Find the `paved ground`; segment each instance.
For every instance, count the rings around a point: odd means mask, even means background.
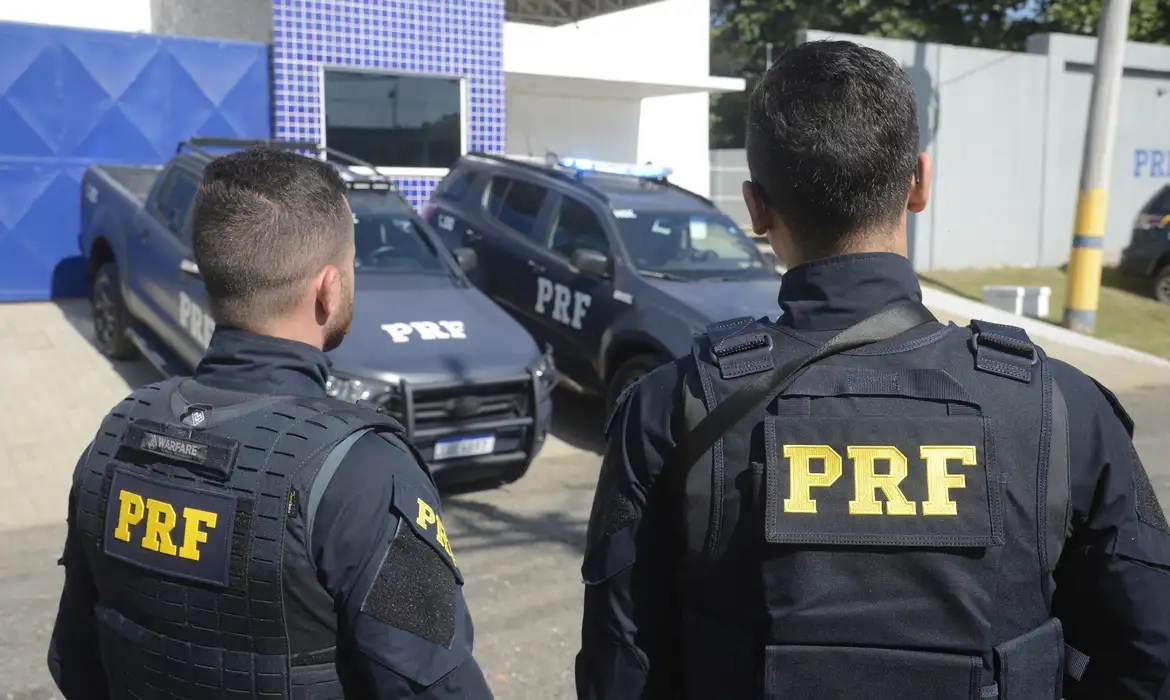
[[[63,536],[64,503],[70,468],[106,409],[126,393],[128,384],[153,380],[151,370],[138,364],[112,368],[88,345],[85,306],[67,304],[62,309],[49,305],[0,306],[0,383],[7,388],[9,400],[0,404],[0,491],[7,501],[0,511],[0,660],[0,698],[33,700],[53,697],[43,658],[60,588],[60,575],[55,563]],[[467,577],[466,589],[475,615],[477,654],[500,700],[569,700],[572,696],[572,659],[577,647],[581,589],[578,572],[585,523],[599,464],[596,439],[602,421],[597,404],[575,400],[558,401],[556,435],[528,476],[513,486],[489,492],[452,497],[444,503],[444,517]],[[1076,349],[1047,343],[1050,354],[1078,363],[1117,389],[1140,425],[1136,443],[1166,503],[1170,498],[1170,389],[1170,370],[1085,355]],[[54,411],[65,411],[66,420],[51,419]]]

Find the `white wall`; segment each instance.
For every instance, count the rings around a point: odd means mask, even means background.
[[[589,99],[523,94],[509,89],[505,91],[507,115],[506,138],[506,153],[513,154],[543,156],[547,150],[564,157],[579,157],[617,162],[635,162],[638,157],[639,129],[641,101]]]
[[[687,78],[707,77],[709,73],[709,0],[663,0],[658,2],[557,27],[548,27],[508,22],[504,25],[504,72],[515,72],[657,82],[685,82]]]
[[[931,201],[925,213],[909,217],[910,257],[919,269],[971,268],[1005,266],[1054,266],[1067,262],[1071,243],[1091,84],[1089,68],[1095,60],[1095,38],[1060,35],[1031,36],[1026,52],[1008,52],[810,31],[803,38],[813,40],[836,36],[881,50],[899,62],[915,85],[922,149],[934,158],[935,176]],[[1162,151],[1165,164],[1170,162],[1170,47],[1131,43],[1127,47],[1106,224],[1105,257],[1111,261],[1130,240],[1133,220],[1143,204],[1170,179],[1170,167],[1152,168],[1153,152]],[[718,184],[714,189],[723,197],[731,197],[742,178],[743,155],[725,151],[712,156],[727,172],[715,171]]]
[[[1114,259],[1130,240],[1133,222],[1142,205],[1170,180],[1170,169],[1157,174],[1147,165],[1138,168],[1137,153],[1143,151],[1148,159],[1151,150],[1170,151],[1170,47],[1130,42],[1126,47],[1125,74],[1122,85],[1107,209],[1105,248],[1106,259]],[[1092,80],[1085,68],[1095,62],[1096,41],[1092,38],[1061,35],[1032,36],[1028,43],[1028,51],[1047,55],[1049,76],[1045,164],[1042,264],[1052,265],[1067,261],[1069,244],[1073,228]],[[1069,63],[1081,66],[1080,70],[1070,69]]]
[[[672,181],[700,194],[707,195],[710,190],[710,169],[708,151],[708,99],[705,93],[636,99],[614,100],[525,94],[508,89],[506,93],[507,114],[506,153],[539,156],[550,150],[563,157],[579,157],[623,163],[651,163],[673,168]]]
[[[151,32],[151,0],[0,0],[0,21],[6,21],[132,32]]]
[[[504,26],[504,72],[668,85],[670,95],[605,99],[593,96],[573,98],[519,94],[507,84],[507,152],[541,155],[546,147],[560,154],[631,163],[651,162],[674,169],[673,182],[704,195],[710,193],[710,169],[708,149],[709,97],[702,87],[709,83],[709,0],[666,0],[553,28],[506,22]],[[694,85],[695,92],[679,94],[681,85]]]
[[[642,101],[639,129],[639,145],[637,163],[651,162],[673,168],[672,181],[705,197],[710,194],[709,127],[709,96],[705,93],[692,94],[647,98]]]

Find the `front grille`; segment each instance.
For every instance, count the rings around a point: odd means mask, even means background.
[[[392,415],[402,422],[406,422],[405,400],[409,396],[413,403],[413,427],[417,432],[434,428],[455,427],[483,422],[518,419],[528,416],[531,399],[531,384],[527,382],[510,382],[508,383],[431,388],[421,387],[415,388],[408,394],[394,394],[387,399],[386,405]]]

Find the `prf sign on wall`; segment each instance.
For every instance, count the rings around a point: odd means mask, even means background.
[[[1148,177],[1153,178],[1170,178],[1170,150],[1152,149],[1140,149],[1134,149],[1133,166],[1133,177],[1138,178]]]

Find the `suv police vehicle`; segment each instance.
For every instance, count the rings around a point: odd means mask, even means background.
[[[355,227],[355,311],[347,340],[330,354],[334,368],[328,387],[329,394],[345,400],[367,400],[382,405],[403,424],[440,481],[512,481],[521,476],[541,447],[551,422],[552,365],[525,330],[470,283],[465,273],[478,265],[474,250],[447,250],[390,181],[362,161],[316,144],[274,141],[269,146],[324,154],[347,183]],[[191,210],[202,171],[214,156],[207,148],[241,148],[258,142],[223,139],[195,139],[181,144],[167,166],[91,166],[83,177],[79,245],[89,261],[94,322],[99,349],[115,360],[141,353],[164,374],[188,374],[199,362],[214,330],[203,284],[191,253]]]
[[[1119,267],[1126,272],[1151,279],[1151,288],[1154,298],[1163,303],[1170,304],[1170,185],[1165,185],[1145,203],[1134,222],[1130,243],[1123,249]]]
[[[693,336],[713,322],[739,316],[776,316],[779,276],[773,260],[710,201],[669,181],[670,169],[555,158],[534,159],[472,153],[458,159],[422,211],[449,249],[473,248],[482,262],[471,280],[527,327],[539,344],[551,346],[563,384],[578,391],[604,394],[610,404],[625,386],[658,365],[689,352]]]

